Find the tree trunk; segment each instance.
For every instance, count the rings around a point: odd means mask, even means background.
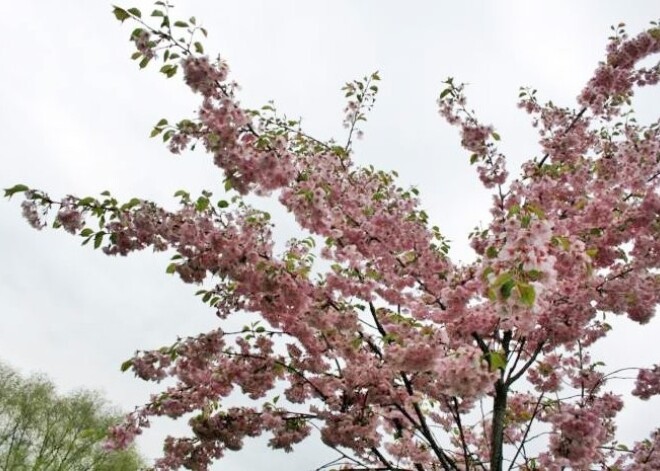
[[[492,436],[491,441],[491,456],[490,471],[502,471],[503,465],[503,443],[504,421],[506,409],[508,388],[501,377],[495,384],[495,395],[493,409]]]

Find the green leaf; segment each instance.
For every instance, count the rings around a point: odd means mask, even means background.
[[[121,209],[126,210],[130,209],[140,204],[141,202],[141,200],[137,198],[132,198],[132,199],[123,205],[122,205]]]
[[[531,213],[537,216],[538,219],[545,219],[545,212],[538,206],[534,204],[530,203],[529,203],[525,205],[525,208]]]
[[[528,228],[530,225],[531,221],[531,217],[529,214],[525,214],[521,219],[521,227],[526,228]]]
[[[176,65],[172,65],[168,73],[166,73],[166,76],[169,78],[173,77],[176,73],[178,69],[178,66]]]
[[[125,10],[119,7],[115,6],[113,8],[113,13],[117,20],[121,21],[122,22],[131,17],[131,15]]]
[[[515,204],[511,206],[508,211],[508,215],[509,217],[520,213],[520,206],[517,204]]]
[[[133,39],[141,35],[144,30],[143,28],[138,27],[133,30],[130,36],[131,39]]]
[[[500,292],[502,296],[505,300],[509,298],[513,289],[515,285],[515,283],[513,279],[509,279],[505,283],[504,282],[500,288]]]
[[[126,371],[133,366],[133,359],[131,359],[124,361],[121,365],[120,370],[121,372],[125,372]]]
[[[502,353],[493,351],[487,354],[489,365],[492,372],[498,369],[503,370],[505,369],[507,364],[505,355]]]
[[[168,123],[167,119],[163,118],[155,125],[161,127],[167,125]]]
[[[150,138],[152,138],[156,136],[162,132],[163,130],[163,128],[158,127],[154,127],[150,134]]]
[[[167,266],[166,271],[167,274],[172,274],[176,272],[177,264],[173,263],[171,263]]]
[[[94,237],[94,248],[97,249],[100,247],[103,242],[103,238],[105,234],[103,231],[96,233],[96,235]]]
[[[91,197],[84,197],[78,201],[78,205],[83,206],[89,206],[96,202],[95,198]]]
[[[161,10],[155,9],[151,14],[152,17],[163,17],[164,15],[164,14]]]
[[[527,278],[529,280],[533,281],[537,281],[541,279],[544,273],[540,271],[535,269],[533,269],[526,272]]]
[[[186,22],[182,21],[175,21],[174,24],[175,27],[187,27],[190,25]]]
[[[517,288],[519,292],[521,301],[528,307],[533,307],[535,300],[535,291],[534,287],[530,284],[526,283],[518,283]]]
[[[128,12],[129,13],[138,18],[141,18],[141,12],[139,9],[135,8],[131,8],[127,10]]]
[[[505,283],[511,280],[512,278],[511,274],[508,272],[504,272],[497,277],[494,282],[493,285],[494,289],[499,287]]]
[[[197,211],[201,212],[205,211],[208,207],[210,203],[209,199],[205,197],[201,196],[197,199],[196,204],[196,206],[195,204]]]
[[[551,242],[555,245],[561,245],[564,250],[569,250],[570,248],[570,242],[568,238],[564,236],[553,236],[551,240]]]
[[[151,59],[152,58],[147,57],[143,57],[143,58],[139,63],[139,67],[142,69],[146,67],[149,63]]]
[[[440,95],[440,100],[441,100],[447,96],[448,94],[452,93],[452,89],[450,88],[446,88],[448,89],[443,90]]]
[[[95,232],[90,228],[85,228],[80,232],[80,236],[84,237],[88,237],[90,236]]]
[[[230,205],[229,204],[228,202],[224,200],[220,200],[219,202],[218,200],[217,206],[220,208],[226,208]]]
[[[501,138],[499,134],[495,132],[492,132],[491,135],[495,141],[500,141]]]
[[[498,251],[494,246],[490,246],[486,251],[486,256],[491,259],[497,257],[498,253]]]
[[[30,188],[25,185],[21,184],[17,184],[10,188],[4,189],[5,193],[4,197],[11,198],[14,194],[27,191]]]
[[[204,50],[202,44],[199,42],[195,42],[194,45],[195,51],[200,54],[203,54]]]
[[[495,302],[497,299],[497,295],[495,289],[491,287],[489,287],[486,294],[490,301]]]

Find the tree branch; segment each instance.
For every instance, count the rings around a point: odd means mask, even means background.
[[[573,119],[567,128],[562,132],[562,136],[567,134],[575,125],[584,114],[586,112],[587,108],[588,107],[583,107],[580,111]],[[549,153],[546,153],[537,165],[537,168],[541,168],[549,157]]]
[[[522,376],[526,371],[534,362],[544,347],[545,341],[541,341],[537,346],[533,354],[532,355],[516,374],[513,374],[513,370],[509,373],[509,377],[506,381],[506,385],[509,386]]]
[[[514,456],[508,469],[508,471],[512,470],[514,465],[517,458],[524,446],[526,442],[527,437],[531,429],[532,424],[535,418],[538,413],[540,404],[541,404],[544,395],[545,394],[541,393],[535,406],[532,416],[529,421],[527,425],[526,429]]]

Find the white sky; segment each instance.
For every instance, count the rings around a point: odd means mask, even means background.
[[[292,117],[302,116],[305,129],[320,138],[343,137],[341,85],[378,69],[382,75],[381,92],[355,153],[357,161],[399,171],[403,185],[417,184],[430,217],[453,242],[453,257],[468,260],[467,233],[480,222],[487,222],[489,199],[469,165],[456,133],[437,114],[435,100],[447,75],[468,83],[469,102],[484,122],[492,122],[502,137],[502,149],[509,155],[512,174],[522,161],[538,154],[537,139],[527,117],[515,107],[519,85],[537,87],[541,99],[570,106],[602,56],[610,25],[624,20],[633,35],[660,16],[659,1],[474,1],[454,2],[361,0],[305,1],[243,0],[239,2],[179,0],[175,12],[185,18],[193,14],[209,28],[206,51],[221,54],[229,61],[233,76],[242,86],[242,103],[255,108],[273,98],[281,111]],[[129,59],[131,26],[122,26],[110,15],[110,5],[103,1],[25,1],[4,8],[0,20],[3,42],[0,52],[0,136],[3,144],[0,188],[23,182],[53,194],[96,195],[107,188],[122,199],[136,196],[174,205],[173,193],[182,187],[196,194],[204,188],[221,192],[221,176],[202,153],[171,156],[158,141],[146,137],[161,116],[174,120],[192,116],[198,101],[177,78],[166,80],[153,69],[141,71]],[[217,318],[192,295],[195,289],[164,273],[167,257],[144,252],[127,258],[110,258],[79,245],[79,241],[59,231],[34,232],[21,218],[17,200],[0,202],[0,300],[0,359],[26,372],[46,372],[63,390],[84,387],[103,390],[109,399],[126,409],[144,401],[152,387],[119,371],[119,365],[137,349],[155,348],[214,327]],[[611,366],[642,366],[658,362],[658,349],[652,340],[660,334],[657,319],[644,329],[627,323],[600,348]],[[323,463],[322,452],[312,446],[292,456],[251,445],[247,452],[229,457],[223,469],[269,468],[311,469]],[[621,421],[622,431],[630,438],[660,421],[659,405],[636,401]],[[160,423],[140,440],[141,449],[148,457],[157,457],[167,427]],[[642,119],[656,119],[660,94],[655,90],[642,92],[637,99]],[[152,3],[139,1],[121,7],[137,6],[148,14]],[[281,234],[292,233],[291,218],[285,218]]]

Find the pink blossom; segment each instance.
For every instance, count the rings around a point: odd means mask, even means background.
[[[191,89],[196,92],[200,92],[204,97],[220,97],[219,87],[226,79],[228,72],[227,65],[219,59],[216,65],[210,63],[208,57],[194,57],[190,56],[184,60],[182,64],[184,72],[184,77],[186,82]]]
[[[71,207],[62,207],[58,212],[56,220],[58,221],[67,232],[74,234],[78,231],[84,227],[84,221],[82,215],[78,209]]]
[[[660,394],[660,365],[656,365],[651,369],[641,369],[638,374],[632,394],[646,400],[655,395]]]
[[[41,230],[45,225],[41,219],[37,209],[37,205],[33,200],[26,200],[21,203],[22,211],[23,216],[34,229]]]

